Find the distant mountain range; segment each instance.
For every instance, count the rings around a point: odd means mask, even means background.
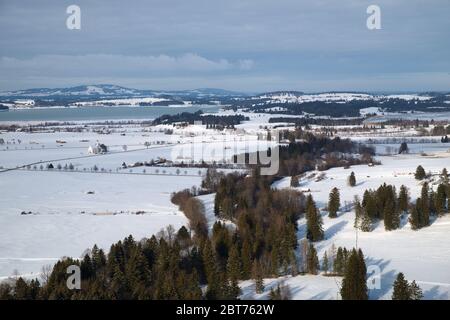
[[[209,97],[245,96],[245,94],[221,89],[209,88],[203,88],[191,90],[166,91],[160,90],[145,90],[130,88],[108,84],[101,84],[99,85],[84,85],[66,88],[38,88],[22,90],[0,92],[0,97],[9,98],[24,98],[28,99],[33,98],[53,98],[70,97],[110,98],[115,97],[119,98],[134,97],[157,97],[161,96],[186,97],[200,98]]]
[[[130,88],[109,84],[101,84],[99,85],[84,85],[67,88],[40,88],[23,90],[0,92],[0,109],[65,106],[162,106],[212,104],[228,106],[234,109],[242,109],[257,112],[298,115],[310,114],[336,116],[357,116],[361,114],[367,114],[389,112],[407,112],[411,111],[432,112],[450,111],[450,93],[431,92],[399,94],[351,92],[335,92],[307,93],[299,91],[280,91],[257,94],[251,94],[212,88],[203,88],[191,90],[146,90]]]

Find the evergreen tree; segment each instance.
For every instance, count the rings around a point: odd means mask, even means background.
[[[308,195],[306,203],[306,209],[307,231],[307,239],[314,242],[318,241],[323,240],[324,236],[322,225],[322,218],[311,195]]]
[[[393,285],[393,291],[392,300],[410,300],[411,298],[411,293],[410,288],[408,282],[404,277],[403,273],[400,272],[397,276],[397,277]]]
[[[243,243],[241,251],[242,269],[242,276],[244,279],[248,279],[250,277],[252,269],[252,253],[250,245],[247,239],[245,239]]]
[[[394,213],[393,214],[393,210],[392,205],[385,205],[383,209],[383,213],[385,230],[388,231],[389,231],[395,228],[393,228],[392,217]]]
[[[119,266],[116,265],[112,278],[111,282],[111,286],[112,294],[115,299],[120,300],[129,299],[130,297],[129,288],[124,275],[122,271],[120,270]]]
[[[27,282],[21,277],[20,277],[16,280],[15,284],[14,293],[14,298],[18,300],[28,300],[32,297],[29,296],[29,288]]]
[[[330,193],[329,196],[328,209],[330,218],[335,218],[337,217],[337,213],[340,207],[340,195],[339,191],[335,186]]]
[[[408,211],[409,197],[408,190],[406,186],[402,185],[400,188],[400,190],[398,200],[398,210],[402,213],[406,212]]]
[[[329,267],[329,261],[328,256],[326,251],[325,251],[323,256],[322,263],[322,269],[326,275],[327,273],[328,275]]]
[[[274,290],[273,286],[270,290],[269,296],[269,300],[282,300],[281,297],[281,290],[279,286],[279,284],[275,290]]]
[[[449,179],[448,172],[446,168],[444,168],[441,173],[441,182],[446,185],[448,186],[449,184]]]
[[[421,227],[428,226],[430,221],[430,204],[429,189],[428,184],[429,183],[425,182],[422,187],[421,194],[421,206],[422,206],[421,210],[422,216]]]
[[[356,196],[355,195],[354,205],[355,213],[354,228],[360,228],[361,219],[363,214],[364,210],[358,197]]]
[[[219,299],[221,294],[220,289],[220,285],[219,272],[217,268],[217,264],[213,249],[212,248],[211,243],[208,238],[204,243],[203,252],[202,257],[203,255],[203,262],[204,270],[208,286],[206,295],[208,299]]]
[[[420,165],[416,168],[415,177],[415,179],[420,180],[421,180],[425,179],[426,175],[424,168]]]
[[[410,296],[411,300],[421,300],[423,297],[423,293],[421,289],[417,284],[415,280],[413,280],[413,281],[409,287],[410,291]]]
[[[363,202],[362,204],[368,216],[372,219],[377,219],[379,218],[377,202],[374,195],[370,192],[366,190],[363,197]]]
[[[230,291],[231,296],[236,297],[240,294],[241,291],[238,285],[238,281],[241,277],[241,270],[239,254],[237,249],[235,245],[233,245],[230,251],[230,254],[228,260],[227,267],[227,271],[230,283],[231,293]]]
[[[431,189],[429,195],[429,206],[430,214],[435,214],[437,213],[436,208],[436,194],[433,189]]]
[[[358,249],[358,257],[359,265],[360,279],[364,279],[364,281],[366,280],[367,270],[365,262],[365,259],[363,253],[361,249]]]
[[[413,206],[409,220],[411,227],[413,230],[417,230],[421,228],[422,226],[422,219],[421,204],[421,200],[419,197],[416,201],[416,204]]]
[[[365,210],[363,212],[362,220],[361,218],[360,230],[364,232],[371,232],[373,228],[372,225],[372,220],[369,216]]]
[[[341,296],[343,300],[368,300],[368,290],[366,280],[366,276],[365,272],[366,268],[365,263],[363,259],[361,259],[362,253],[360,255],[354,248],[350,254],[348,260],[345,270],[344,277],[342,281]]]
[[[400,225],[400,219],[398,211],[395,210],[395,202],[393,201],[389,201],[387,202],[386,202],[383,210],[384,220],[385,230],[389,231],[397,229]]]
[[[307,262],[307,272],[311,274],[317,274],[320,267],[316,249],[312,243],[311,242],[308,249]]]
[[[344,271],[344,259],[343,250],[340,246],[337,250],[336,257],[333,266],[333,270],[336,275],[342,275]]]
[[[348,184],[352,187],[354,187],[356,184],[356,180],[354,172],[351,172],[351,173],[348,179]]]
[[[269,295],[269,299],[272,300],[289,300],[293,297],[292,296],[289,286],[282,283],[281,284],[277,284],[277,288],[274,290],[272,287]]]
[[[406,142],[402,142],[399,149],[399,154],[406,153],[408,153],[408,146]]]
[[[436,213],[439,215],[443,215],[447,210],[446,206],[447,202],[447,196],[446,194],[447,190],[446,186],[443,184],[439,184],[435,198],[435,205]]]
[[[255,260],[253,264],[252,273],[253,274],[252,276],[255,282],[255,292],[258,294],[263,293],[264,289],[264,284],[262,272],[260,262],[257,260]]]
[[[293,187],[298,187],[299,185],[299,180],[298,176],[293,176],[292,175],[291,180],[290,186]]]

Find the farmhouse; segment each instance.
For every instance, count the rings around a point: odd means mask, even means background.
[[[108,152],[108,149],[106,145],[102,144],[101,144],[97,142],[95,145],[96,146],[89,146],[88,151],[89,154],[103,154]]]

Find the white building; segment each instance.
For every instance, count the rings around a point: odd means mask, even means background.
[[[102,154],[107,152],[108,150],[106,145],[102,144],[101,144],[97,142],[95,145],[96,146],[89,146],[88,151],[89,154]]]

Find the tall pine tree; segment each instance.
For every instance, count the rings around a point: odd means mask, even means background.
[[[368,290],[366,280],[366,268],[362,253],[358,253],[354,248],[350,254],[345,270],[344,277],[342,281],[341,296],[343,300],[368,300]]]
[[[335,218],[337,217],[337,213],[340,207],[340,195],[339,191],[335,186],[331,191],[329,195],[328,209],[330,218]]]
[[[400,190],[398,200],[398,208],[401,213],[404,213],[408,211],[409,197],[408,190],[406,186],[402,185],[400,188]]]
[[[408,282],[404,277],[404,274],[400,272],[397,276],[397,277],[393,285],[393,291],[392,300],[410,300],[410,290]]]
[[[307,231],[307,239],[314,242],[318,241],[323,240],[324,236],[323,226],[322,218],[311,195],[308,195],[306,203],[306,209]]]

